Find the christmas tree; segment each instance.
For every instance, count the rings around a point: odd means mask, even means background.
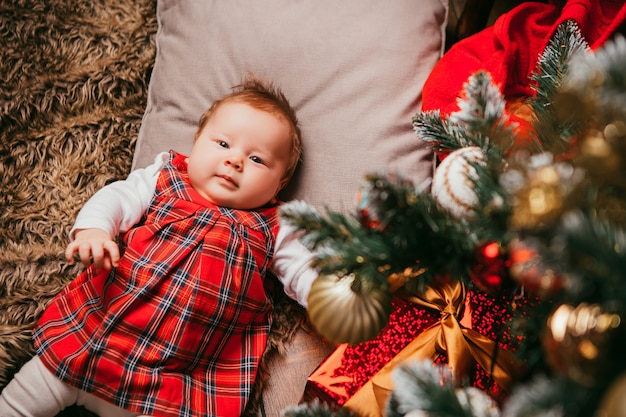
[[[440,283],[442,277],[479,291],[533,301],[522,314],[516,314],[516,302],[510,303],[511,319],[506,332],[521,341],[514,354],[525,364],[524,374],[513,379],[511,394],[496,404],[486,393],[468,385],[444,365],[427,361],[402,363],[393,373],[395,387],[386,405],[385,416],[602,416],[613,417],[626,414],[626,325],[620,321],[626,317],[626,41],[619,37],[592,53],[573,22],[568,21],[560,26],[539,59],[532,81],[536,94],[526,103],[532,110],[532,128],[524,132],[509,121],[502,95],[487,72],[477,72],[467,81],[458,111],[445,118],[435,111],[417,113],[412,122],[419,139],[426,141],[441,155],[446,155],[429,184],[416,184],[395,174],[379,172],[368,176],[359,192],[356,213],[320,212],[302,202],[286,204],[281,212],[285,219],[307,232],[302,241],[317,254],[313,265],[321,272],[308,300],[311,320],[321,334],[334,341],[356,343],[374,336],[386,323],[394,290],[416,293]],[[347,410],[335,411],[318,403],[288,410],[289,417],[350,415]],[[518,139],[522,133],[534,139],[523,146]],[[333,319],[339,311],[347,318],[339,323]]]

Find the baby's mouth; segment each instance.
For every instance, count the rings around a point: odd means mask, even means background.
[[[218,175],[218,179],[219,177],[222,181],[223,182],[232,187],[237,188],[238,186],[236,182],[229,176],[225,175]]]

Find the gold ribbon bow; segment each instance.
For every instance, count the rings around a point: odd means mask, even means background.
[[[410,301],[423,307],[440,311],[441,317],[439,321],[424,331],[410,343],[389,362],[349,400],[345,403],[346,407],[365,415],[374,416],[381,416],[388,396],[393,388],[391,376],[393,369],[401,363],[410,360],[436,359],[441,354],[447,353],[449,369],[458,380],[468,372],[473,363],[477,362],[484,370],[488,372],[503,390],[508,390],[511,381],[522,374],[522,366],[511,353],[498,347],[496,342],[473,330],[461,326],[459,322],[463,314],[466,291],[462,283],[457,281],[442,283],[438,283],[437,287],[427,287],[422,295],[405,297]]]

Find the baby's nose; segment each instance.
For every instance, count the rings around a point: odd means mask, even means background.
[[[241,158],[233,155],[228,158],[224,162],[226,166],[230,166],[236,169],[241,169],[242,165],[243,165],[242,162]]]

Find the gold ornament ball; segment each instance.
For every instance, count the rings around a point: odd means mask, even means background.
[[[626,373],[624,373],[615,380],[607,391],[602,400],[600,406],[595,415],[597,417],[622,417],[626,415]]]
[[[560,183],[561,180],[557,171],[553,166],[547,166],[541,168],[532,174],[529,180],[529,184],[518,192],[515,197],[517,201],[511,219],[512,225],[517,229],[531,229],[540,228],[551,223],[558,218],[562,210],[564,202],[564,198]]]
[[[548,362],[554,370],[573,379],[579,383],[586,385],[593,384],[597,376],[612,365],[603,360],[606,356],[606,351],[611,342],[612,336],[615,329],[620,326],[621,320],[619,315],[605,312],[597,305],[582,303],[575,307],[563,304],[554,311],[548,320],[546,330],[543,336],[543,344]]]
[[[619,153],[605,138],[604,133],[598,131],[594,131],[588,136],[581,139],[579,161],[594,178],[610,179],[616,176],[621,164]],[[612,130],[609,128],[608,134],[610,135]]]
[[[391,303],[392,295],[387,288],[369,287],[359,282],[355,282],[355,275],[349,275],[340,277],[335,275],[320,275],[313,283],[308,298],[308,312],[311,322],[318,332],[331,342],[355,344],[372,339],[379,333],[388,322],[391,311]]]

